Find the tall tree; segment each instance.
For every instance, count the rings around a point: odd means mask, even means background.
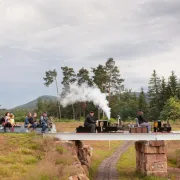
[[[84,84],[82,83],[86,83],[90,86],[94,85],[93,84],[93,83],[89,76],[89,71],[87,69],[83,68],[81,68],[78,73],[77,76],[77,81],[79,85]],[[81,102],[80,105],[80,117],[81,115],[81,107],[83,110],[83,116],[85,119],[85,109],[87,105],[86,102]]]
[[[159,99],[159,107],[160,111],[162,111],[166,101],[168,98],[167,91],[167,87],[166,82],[164,77],[162,77],[161,82],[160,90]]]
[[[59,92],[57,78],[57,72],[55,69],[52,71],[50,70],[45,72],[46,77],[43,78],[45,82],[44,85],[48,87],[50,86],[48,85],[50,85],[55,81],[57,93],[57,97],[59,112],[59,117],[61,120],[61,111],[60,102],[58,98],[59,98]]]
[[[178,87],[178,81],[177,77],[174,72],[173,70],[171,73],[171,76],[169,78],[169,83],[171,95],[171,97],[173,97],[177,95]]]
[[[92,77],[93,81],[98,87],[101,91],[101,92],[105,92],[105,87],[107,83],[108,79],[108,75],[106,69],[103,65],[98,65],[98,67],[94,68],[92,68],[92,71],[94,75]]]
[[[76,75],[73,68],[70,68],[66,66],[65,67],[61,67],[63,75],[63,81],[60,83],[64,86],[63,88],[63,92],[62,90],[61,97],[62,97],[69,91],[70,85],[71,84],[73,84],[76,80]],[[73,115],[73,119],[75,119],[75,111],[74,106],[72,103]]]
[[[86,83],[90,86],[94,85],[93,84],[93,83],[89,76],[89,71],[87,69],[83,68],[81,68],[78,73],[77,76],[77,80],[79,85],[84,84],[82,83]]]
[[[101,91],[101,92],[105,93],[106,89],[106,85],[108,81],[108,75],[106,69],[106,67],[102,65],[98,65],[98,67],[94,68],[92,68],[93,75],[92,78],[93,81],[98,87]],[[101,113],[101,109],[98,108],[98,119],[100,119]],[[104,111],[103,113],[103,118],[104,116]]]
[[[177,96],[180,100],[180,80],[179,78],[178,83]]]
[[[160,107],[159,102],[161,86],[161,81],[157,74],[155,70],[154,70],[150,79],[148,89],[149,106],[149,117],[152,119],[157,119],[160,115]]]
[[[139,95],[138,101],[138,105],[139,109],[141,109],[146,115],[147,113],[147,108],[148,110],[147,105],[148,107],[147,103],[146,98],[144,91],[143,87],[142,89],[141,87],[141,91]]]
[[[155,70],[154,70],[150,79],[148,89],[148,95],[150,103],[150,107],[153,107],[158,106],[158,102],[161,86],[161,81],[157,74]]]
[[[107,79],[106,87],[106,91],[109,95],[108,94],[109,98],[109,104],[110,102],[110,98],[112,94],[121,92],[121,90],[125,87],[121,84],[124,82],[124,79],[121,78],[120,72],[117,66],[115,66],[115,60],[114,62],[113,58],[109,58],[106,63],[105,66],[105,67],[107,74],[108,78]]]

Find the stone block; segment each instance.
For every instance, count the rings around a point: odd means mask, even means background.
[[[165,146],[165,141],[161,140],[162,141],[159,140],[157,141],[149,141],[149,145],[153,147],[156,146],[154,147]]]
[[[150,163],[146,163],[145,166],[145,170],[148,171],[158,171],[156,172],[163,171],[167,171],[167,162],[152,162]]]
[[[150,176],[154,176],[163,177],[167,177],[168,176],[168,172],[166,171],[147,171],[146,170],[145,175]]]
[[[167,165],[166,146],[164,142],[165,141],[149,141],[151,142],[145,141],[139,141],[135,143],[136,151],[136,170],[140,172],[145,175],[152,175],[156,176],[165,177],[167,176]]]
[[[149,154],[166,154],[166,147],[164,146],[153,146],[145,145],[143,151],[144,153]]]
[[[147,163],[156,162],[167,162],[167,158],[166,154],[145,154],[145,160]]]

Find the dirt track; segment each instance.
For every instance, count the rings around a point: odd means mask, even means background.
[[[98,170],[95,180],[118,180],[118,173],[116,167],[116,165],[120,157],[128,148],[128,147],[134,143],[133,141],[124,141],[122,145],[120,145],[114,153],[109,157],[102,162],[98,169]]]

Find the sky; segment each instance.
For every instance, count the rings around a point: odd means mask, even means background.
[[[59,89],[62,78],[61,66],[66,66],[73,67],[76,72],[82,67],[87,68],[96,67],[100,64],[104,64],[108,58],[113,57],[120,70],[121,77],[125,79],[124,84],[126,88],[131,88],[135,91],[139,91],[142,86],[146,91],[149,79],[154,69],[155,69],[160,77],[164,76],[166,79],[174,69],[176,75],[180,78],[180,38],[179,34],[180,30],[180,1],[178,0],[114,0],[29,0],[0,0],[0,85],[0,102],[1,108],[11,108],[28,102],[37,98],[42,95],[56,95],[55,84],[47,88],[43,84],[44,71],[56,69],[58,73]]]

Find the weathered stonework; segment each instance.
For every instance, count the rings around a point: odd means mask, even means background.
[[[89,168],[91,163],[92,149],[89,145],[82,145],[84,144],[80,141],[70,141],[72,142],[68,142],[68,145],[72,147],[72,151],[74,156],[78,158],[78,162],[79,160],[80,164],[77,164],[81,167],[79,168],[83,168],[83,173],[79,174],[69,177],[69,180],[89,180]]]
[[[167,159],[166,150],[166,146],[164,141],[138,141],[135,143],[136,151],[136,168],[137,170],[145,175],[152,175],[156,176],[167,177]]]

